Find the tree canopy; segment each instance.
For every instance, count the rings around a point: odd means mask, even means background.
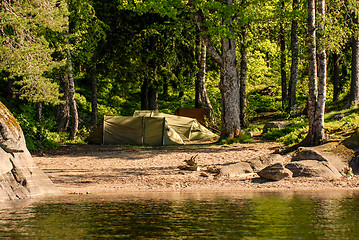
[[[73,78],[75,103],[78,108],[79,120],[67,118],[67,122],[78,121],[80,133],[85,135],[95,122],[104,115],[130,115],[137,109],[155,109],[167,113],[173,113],[178,107],[191,108],[195,107],[196,88],[195,83],[200,70],[201,42],[205,43],[207,51],[205,79],[205,90],[216,121],[208,122],[211,127],[220,130],[222,138],[241,136],[241,126],[251,129],[251,121],[269,111],[293,119],[302,114],[306,116],[310,86],[308,52],[308,2],[281,0],[227,0],[223,1],[213,0],[117,0],[113,1],[85,0],[48,0],[44,1],[2,0],[0,7],[0,85],[3,89],[0,98],[20,120],[28,136],[38,139],[48,138],[49,134],[56,131],[56,117],[61,109],[63,115],[69,100],[68,92]],[[331,0],[326,2],[325,18],[317,18],[316,26],[321,37],[317,38],[321,49],[325,49],[327,74],[326,93],[327,111],[335,106],[342,108],[355,97],[355,84],[357,80],[355,69],[355,42],[358,38],[358,0]],[[46,103],[41,130],[35,123],[36,103]],[[65,66],[70,59],[72,72]],[[61,129],[69,131],[69,125],[65,124]],[[249,124],[240,124],[248,119]]]

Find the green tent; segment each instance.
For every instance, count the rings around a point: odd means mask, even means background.
[[[164,145],[183,144],[182,138],[171,128],[167,125],[165,118],[151,117],[136,117],[114,116],[104,116],[102,123],[93,130],[87,139],[89,142],[97,144],[124,144],[147,145]]]
[[[184,140],[190,141],[206,139],[215,138],[218,136],[212,132],[198,122],[196,119],[192,118],[174,115],[169,114],[161,113],[157,111],[149,110],[136,110],[133,115],[137,117],[141,116],[148,117],[161,117],[166,119],[166,121],[171,128],[175,130],[178,135]]]
[[[91,133],[87,140],[92,143],[99,144],[124,144],[147,145],[167,145],[182,144],[186,141],[205,139],[209,139],[217,137],[216,135],[204,127],[195,119],[148,111],[136,111],[132,117],[116,116],[104,116],[103,120]]]

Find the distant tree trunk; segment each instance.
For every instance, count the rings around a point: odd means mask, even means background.
[[[148,87],[148,109],[151,110],[158,110],[158,92],[156,88],[151,85],[151,86]]]
[[[166,100],[168,100],[169,96],[169,91],[168,93],[169,89],[168,89],[169,87],[168,82],[165,80],[163,84],[163,98]]]
[[[206,52],[207,52],[205,44],[204,45],[202,39],[200,39],[199,44],[199,49],[200,53],[198,59],[198,68],[199,70],[196,78],[195,85],[195,107],[197,108],[201,108],[202,106],[202,83],[205,82],[206,72]]]
[[[302,145],[309,146],[314,146],[322,144],[324,140],[324,114],[326,94],[326,55],[324,47],[319,44],[319,52],[318,56],[319,62],[319,76],[317,73],[316,44],[316,35],[315,4],[315,0],[308,0],[308,22],[309,56],[308,62],[309,64],[309,84],[308,111],[309,129],[308,134],[302,143]],[[325,0],[318,0],[318,12],[320,16],[319,27],[319,34],[320,44],[323,41],[325,9]]]
[[[91,71],[91,79],[92,91],[91,106],[92,110],[91,115],[91,124],[92,126],[96,124],[97,124],[98,119],[98,115],[97,98],[97,85],[98,81],[97,74],[97,66],[95,63]]]
[[[285,22],[281,22],[279,38],[280,40],[281,60],[281,80],[282,100],[282,109],[285,110],[285,108],[287,100],[287,86],[286,67],[286,55],[285,51],[286,49],[285,38],[286,36],[284,26]],[[284,10],[285,4],[283,0],[281,2],[281,6],[283,12]]]
[[[288,95],[288,109],[294,117],[295,116],[297,115],[297,102],[296,91],[298,76],[298,61],[299,57],[298,42],[298,23],[297,19],[292,21],[291,32],[291,51],[292,55],[291,60],[291,73],[289,82]],[[299,10],[299,0],[293,0],[293,10]]]
[[[333,102],[337,102],[339,98],[340,90],[340,71],[339,58],[337,53],[335,53],[332,55],[333,63],[333,67],[334,71],[333,76],[333,88],[334,86],[333,95]]]
[[[60,78],[60,91],[63,95],[59,99],[64,103],[59,104],[57,107],[57,130],[58,132],[65,131],[68,129],[70,117],[69,93],[69,87],[67,74],[63,73]]]
[[[77,105],[75,99],[75,85],[73,75],[73,71],[71,54],[70,49],[67,49],[67,62],[68,60],[67,67],[68,74],[69,90],[69,103],[70,107],[71,123],[70,136],[70,140],[75,140],[76,135],[77,135],[79,119],[78,116]]]
[[[355,28],[354,35],[352,42],[352,57],[351,72],[352,70],[351,79],[351,86],[348,104],[347,105],[348,109],[350,107],[357,107],[359,104],[359,29],[358,31],[359,25],[359,20],[358,16],[355,16],[354,19]]]
[[[206,90],[205,82],[206,80],[206,63],[207,49],[202,39],[201,38],[199,47],[200,49],[200,53],[198,61],[199,72],[198,72],[195,84],[196,91],[195,96],[195,107],[198,108],[203,108],[205,111],[208,118],[210,122],[216,124],[216,120],[215,120],[212,106]]]
[[[240,70],[240,90],[239,88],[240,96],[240,120],[241,126],[242,128],[246,128],[248,127],[247,116],[247,89],[246,91],[247,83],[247,72],[248,68],[247,47],[248,42],[247,37],[247,26],[243,26],[242,29],[242,42],[240,50],[241,55]]]
[[[14,79],[10,78],[8,78],[8,95],[7,99],[10,100],[14,98]]]
[[[222,38],[222,53],[221,55],[215,50],[209,37],[206,33],[207,28],[201,24],[205,19],[204,12],[200,10],[195,13],[195,20],[200,31],[203,35],[203,39],[212,58],[220,67],[221,76],[220,79],[219,88],[221,92],[222,100],[221,127],[221,138],[231,138],[240,136],[241,130],[240,126],[239,85],[236,56],[236,40],[232,39]],[[229,30],[233,33],[232,20],[231,17],[228,21]],[[233,5],[233,0],[224,0],[222,4],[229,5]],[[189,2],[193,5],[193,0]]]
[[[149,80],[148,87],[148,109],[151,110],[158,110],[158,86],[157,79],[158,63],[156,55],[150,62],[153,71],[152,74],[152,78],[150,82]],[[151,36],[150,39],[151,47],[153,52],[157,51],[158,40],[157,36]]]
[[[141,110],[147,110],[148,108],[148,81],[145,77],[144,79],[141,87]]]
[[[269,52],[267,52],[265,53],[266,59],[266,63],[268,68],[271,68],[271,61]]]
[[[37,102],[36,105],[36,121],[38,125],[38,127],[40,127],[41,129],[42,123],[42,116],[43,106],[41,102]]]

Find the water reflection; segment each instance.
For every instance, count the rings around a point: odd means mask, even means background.
[[[39,201],[19,201],[0,204],[0,239],[7,239],[174,239],[356,239],[359,225],[357,218],[359,211],[359,195],[354,192],[349,194],[335,196],[319,194],[302,194],[254,193],[249,195],[237,194],[226,195],[218,193],[207,196],[188,196],[179,194],[175,197],[156,197],[130,196],[126,197],[114,196],[97,197],[91,196],[77,196]]]

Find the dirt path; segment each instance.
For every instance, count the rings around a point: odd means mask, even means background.
[[[144,192],[175,192],[216,191],[277,191],[290,190],[297,191],[308,190],[312,191],[332,189],[359,190],[359,177],[343,178],[338,180],[297,178],[275,182],[264,181],[258,178],[245,180],[240,180],[235,178],[227,179],[216,179],[213,174],[209,174],[203,171],[209,166],[216,165],[220,167],[224,165],[262,156],[272,153],[281,146],[272,142],[257,142],[248,144],[241,144],[229,146],[209,145],[190,145],[171,147],[148,148],[138,147],[123,148],[114,146],[108,146],[88,145],[63,147],[51,153],[44,154],[40,156],[35,155],[34,159],[39,168],[43,170],[64,194],[90,194]],[[178,169],[178,165],[183,165],[185,160],[197,155],[197,161],[202,171],[183,171]]]

